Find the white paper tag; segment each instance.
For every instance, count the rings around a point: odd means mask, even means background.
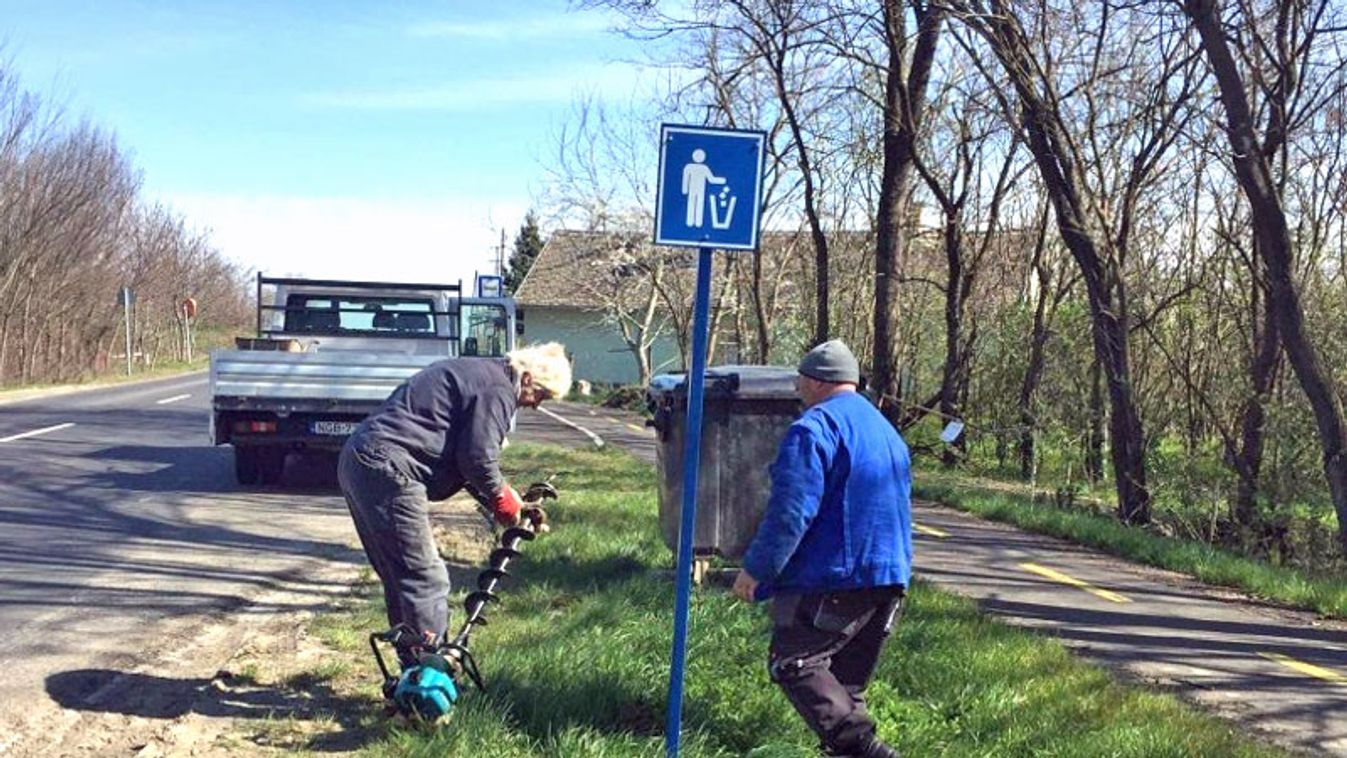
[[[940,435],[940,439],[947,444],[954,444],[960,437],[963,433],[965,426],[963,422],[959,420],[952,420],[946,426]]]

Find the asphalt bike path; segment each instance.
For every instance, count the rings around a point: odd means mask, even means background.
[[[1123,679],[1165,689],[1231,720],[1238,728],[1264,735],[1279,744],[1317,754],[1347,757],[1347,625],[1252,600],[1234,591],[1206,586],[1186,576],[1135,564],[1059,540],[1025,532],[925,501],[914,503],[915,573],[922,579],[977,601],[982,609],[1007,622],[1052,635],[1086,658],[1109,667]],[[572,403],[551,403],[551,412],[584,430],[553,431],[573,438],[589,432],[650,462],[655,461],[655,437],[636,414]]]

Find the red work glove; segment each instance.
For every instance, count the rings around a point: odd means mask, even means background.
[[[501,492],[494,501],[494,519],[503,526],[513,526],[519,522],[519,515],[523,504],[517,492],[510,485],[505,484]]]

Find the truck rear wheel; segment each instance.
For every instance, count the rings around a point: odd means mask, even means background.
[[[259,484],[277,484],[283,479],[284,466],[288,452],[286,448],[278,447],[264,447],[258,449],[258,455]]]
[[[234,459],[236,480],[241,485],[254,485],[259,483],[261,477],[260,456],[261,450],[255,446],[235,446],[234,447]]]

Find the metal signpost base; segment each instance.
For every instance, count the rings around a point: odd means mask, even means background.
[[[689,384],[684,453],[684,480],[676,574],[676,597],[674,635],[666,731],[667,756],[676,758],[680,748],[682,703],[690,597],[703,409],[703,398],[709,336],[709,292],[713,258],[711,248],[701,248],[699,255],[693,331],[692,364],[687,380]]]

